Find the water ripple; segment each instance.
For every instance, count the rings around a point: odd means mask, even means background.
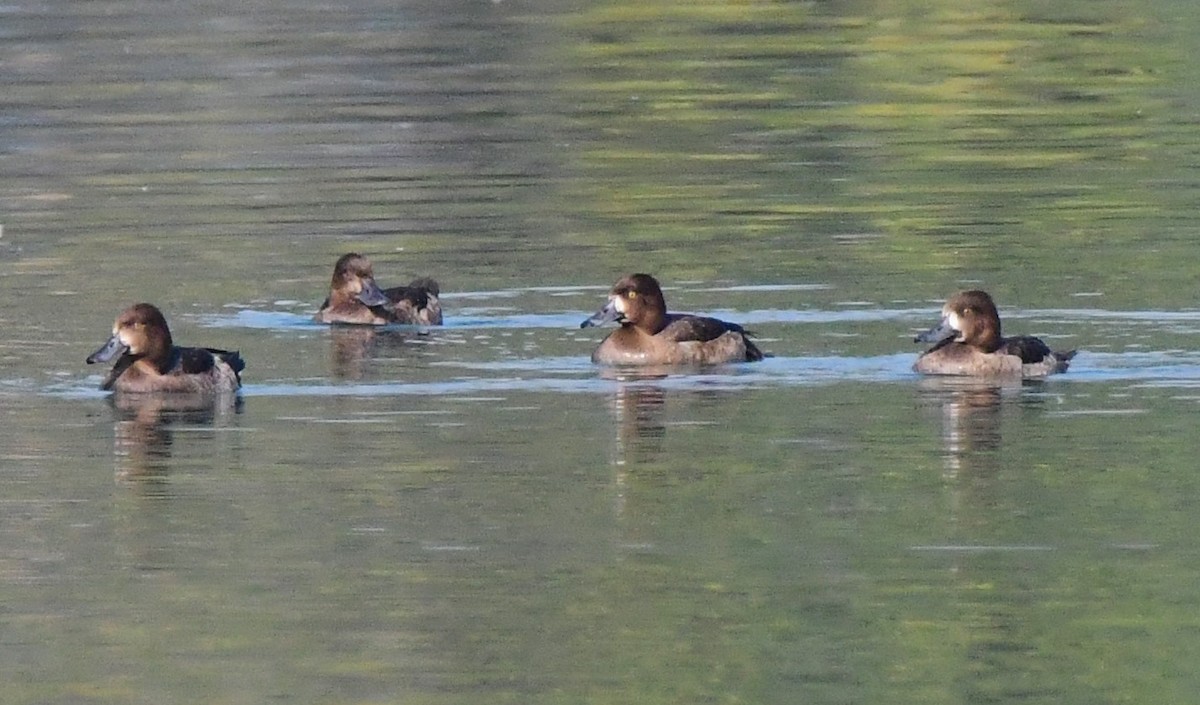
[[[809,386],[842,383],[908,383],[922,378],[911,371],[915,353],[899,353],[864,357],[830,356],[769,357],[759,363],[744,363],[696,369],[666,368],[643,370],[626,370],[595,367],[585,355],[473,361],[453,360],[431,362],[429,367],[446,370],[449,379],[410,381],[399,380],[367,383],[334,383],[319,379],[245,384],[241,393],[249,397],[284,396],[405,396],[456,395],[514,391],[577,393],[607,393],[622,385],[646,384],[669,389],[738,389]],[[1117,354],[1084,352],[1077,357],[1070,372],[1048,378],[1047,384],[1071,384],[1131,382],[1133,388],[1165,388],[1194,389],[1200,386],[1200,353],[1147,353]],[[97,398],[105,395],[96,389],[100,376],[90,375],[82,379],[56,382],[41,389],[45,394],[77,398]],[[25,385],[14,385],[13,393],[24,393]]]
[[[848,302],[844,309],[715,309],[704,313],[747,325],[785,323],[819,324],[824,323],[854,323],[888,321],[914,321],[922,325],[936,314],[936,307],[913,307],[893,308],[873,306],[866,302]],[[584,309],[543,313],[522,312],[516,307],[494,306],[465,306],[447,310],[444,328],[510,328],[529,329],[552,328],[574,329],[594,311]],[[1123,322],[1140,325],[1200,322],[1200,310],[1174,311],[1112,311],[1093,309],[1029,309],[1003,312],[1004,317],[1010,319],[1032,319],[1047,323],[1074,325],[1086,322]],[[197,315],[196,320],[207,327],[285,330],[320,330],[328,327],[311,321],[312,311],[263,310],[248,306],[229,313]],[[446,299],[473,300],[494,300],[498,298],[515,298],[531,290],[514,290],[493,292],[464,292]],[[571,292],[586,288],[544,287],[540,291]],[[757,290],[764,287],[727,287],[710,291]]]

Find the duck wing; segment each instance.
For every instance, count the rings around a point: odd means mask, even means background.
[[[1023,364],[1040,363],[1051,357],[1064,362],[1069,360],[1076,354],[1075,350],[1064,352],[1054,352],[1042,339],[1032,336],[1017,336],[1005,339],[1000,349],[1007,354],[1019,357]]]
[[[668,323],[657,335],[676,342],[698,342],[703,343],[715,340],[729,333],[740,335],[745,348],[745,360],[750,361],[758,361],[763,359],[764,355],[751,339],[751,334],[740,325],[714,318],[687,314],[667,314]]]
[[[208,348],[179,347],[175,350],[173,369],[182,374],[200,374],[208,372],[213,369],[218,359],[225,363],[238,374],[245,368],[245,363],[238,351],[229,351],[220,349]]]

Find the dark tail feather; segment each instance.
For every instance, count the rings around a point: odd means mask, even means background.
[[[1052,353],[1057,360],[1055,367],[1055,372],[1066,372],[1069,366],[1070,362],[1075,356],[1077,354],[1077,350],[1069,350],[1071,351],[1057,352]]]
[[[743,338],[745,343],[746,353],[746,360],[749,362],[754,362],[763,360],[765,356],[763,352],[754,343],[746,334],[743,334]]]
[[[229,365],[240,377],[240,373],[245,369],[245,362],[240,356],[240,351],[229,351],[217,349],[205,348],[211,353]]]

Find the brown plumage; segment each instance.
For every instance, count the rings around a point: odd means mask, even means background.
[[[614,365],[640,365],[715,364],[762,360],[763,354],[741,326],[709,317],[667,312],[664,296],[657,281],[648,274],[632,274],[621,279],[612,288],[607,305],[582,323],[581,327],[594,326],[616,321],[621,327],[606,337],[591,356],[595,363]]]
[[[932,374],[986,376],[991,375],[1019,375],[1025,377],[1038,377],[1066,371],[1076,351],[1054,352],[1041,339],[1031,336],[1002,337],[999,313],[991,297],[985,292],[978,290],[958,292],[948,300],[942,310],[942,318],[937,326],[917,336],[913,342],[935,343],[933,347],[918,358],[913,368],[917,373]]]
[[[317,322],[374,325],[393,323],[416,325],[442,325],[442,320],[438,284],[431,278],[418,278],[408,285],[381,290],[375,282],[371,261],[358,253],[346,253],[336,262],[328,296],[314,317]]]
[[[122,392],[155,392],[184,393],[233,392],[240,388],[240,373],[245,367],[239,353],[210,348],[179,347],[174,345],[166,320],[157,307],[147,303],[140,303],[129,307],[119,315],[114,324],[112,336],[103,346],[87,358],[87,364],[108,361],[119,355],[117,361],[102,383],[101,389]]]

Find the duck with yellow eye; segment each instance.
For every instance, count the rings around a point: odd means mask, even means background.
[[[606,365],[708,365],[762,360],[764,354],[752,341],[748,332],[739,325],[714,318],[682,313],[668,313],[660,285],[651,275],[638,273],[626,276],[615,284],[604,307],[581,323],[581,328],[615,322],[621,326],[604,339],[592,355],[593,362]]]

